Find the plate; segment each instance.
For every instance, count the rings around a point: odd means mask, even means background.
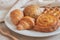
[[[39,32],[31,30],[17,30],[14,24],[11,22],[10,17],[10,12],[15,9],[22,9],[20,7],[23,5],[19,5],[22,3],[18,2],[9,12],[6,16],[5,19],[5,23],[9,29],[19,34],[25,35],[25,36],[38,37],[46,37],[56,35],[60,33],[60,29],[59,27],[56,31],[48,33]],[[26,1],[25,3],[22,1],[25,5]],[[20,4],[18,4],[18,3],[19,3]]]

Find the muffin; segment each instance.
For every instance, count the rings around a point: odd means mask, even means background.
[[[58,27],[58,21],[57,17],[54,16],[49,14],[41,14],[37,19],[36,24],[34,28],[34,30],[42,32],[52,32],[58,29],[59,25]]]
[[[34,27],[35,23],[35,22],[34,18],[28,17],[30,16],[26,16],[22,18],[18,24],[17,27],[18,30],[25,30],[32,29]]]
[[[40,12],[41,14],[40,9],[38,5],[31,5],[27,6],[24,10],[25,11],[23,11],[25,16],[31,16],[29,17],[37,18],[40,14]]]
[[[13,24],[17,25],[17,24],[24,16],[22,11],[18,9],[13,10],[10,14],[10,17]]]

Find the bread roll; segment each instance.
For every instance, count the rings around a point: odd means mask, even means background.
[[[23,12],[24,12],[25,16],[29,16],[35,18],[37,18],[40,14],[41,13],[40,9],[38,5],[30,5],[26,7]]]
[[[18,9],[16,9],[12,11],[10,15],[11,20],[13,23],[13,24],[17,25],[17,24],[24,16],[22,11]]]
[[[35,24],[35,20],[32,18],[28,16],[26,16],[22,18],[18,24],[17,27],[18,30],[26,30],[24,29],[28,30],[26,29],[32,29],[33,28]]]

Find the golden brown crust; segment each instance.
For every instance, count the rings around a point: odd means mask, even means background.
[[[22,30],[25,29],[27,30],[27,29],[32,29],[35,24],[34,19],[28,16],[26,16],[22,18],[17,26],[18,28],[17,29],[20,30],[22,28]],[[19,29],[19,27],[22,27]],[[23,27],[23,28],[22,28]]]
[[[16,9],[12,11],[10,15],[11,21],[14,22],[12,23],[16,25],[18,22],[19,21],[24,17],[23,12],[18,9]]]
[[[23,17],[21,20],[23,20],[30,24],[31,25],[35,25],[35,19],[28,16]]]
[[[58,20],[55,16],[48,14],[41,14],[38,18],[36,22],[36,26],[35,26],[34,30],[45,32],[51,32],[57,29],[58,27]]]
[[[57,30],[58,29],[57,25],[56,25],[52,27],[48,27],[46,28],[38,26],[40,25],[35,25],[34,31],[35,29],[35,31],[46,32],[52,32]]]
[[[17,29],[20,30],[26,30],[31,28],[30,25],[26,22],[21,20],[17,26]]]
[[[60,8],[58,7],[53,7],[51,8],[45,8],[44,12],[42,13],[49,14],[50,14],[57,17],[59,20],[58,24],[59,24],[60,27]]]
[[[40,14],[40,9],[38,5],[30,5],[26,7],[23,12],[24,12],[25,16],[31,16],[29,17],[37,18]]]

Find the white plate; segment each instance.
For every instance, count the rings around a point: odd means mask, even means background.
[[[50,33],[46,33],[38,32],[31,30],[20,30],[20,31],[16,29],[15,25],[13,24],[12,23],[10,19],[9,15],[11,11],[17,8],[18,9],[20,9],[21,5],[20,4],[16,4],[9,12],[6,17],[5,20],[5,24],[6,24],[8,28],[17,33],[20,34],[33,37],[46,37],[55,35],[60,33],[60,28],[59,28],[55,31]],[[18,3],[20,3],[19,1]],[[24,4],[25,4],[25,3],[24,2]],[[20,6],[19,7],[19,5],[20,5]]]

